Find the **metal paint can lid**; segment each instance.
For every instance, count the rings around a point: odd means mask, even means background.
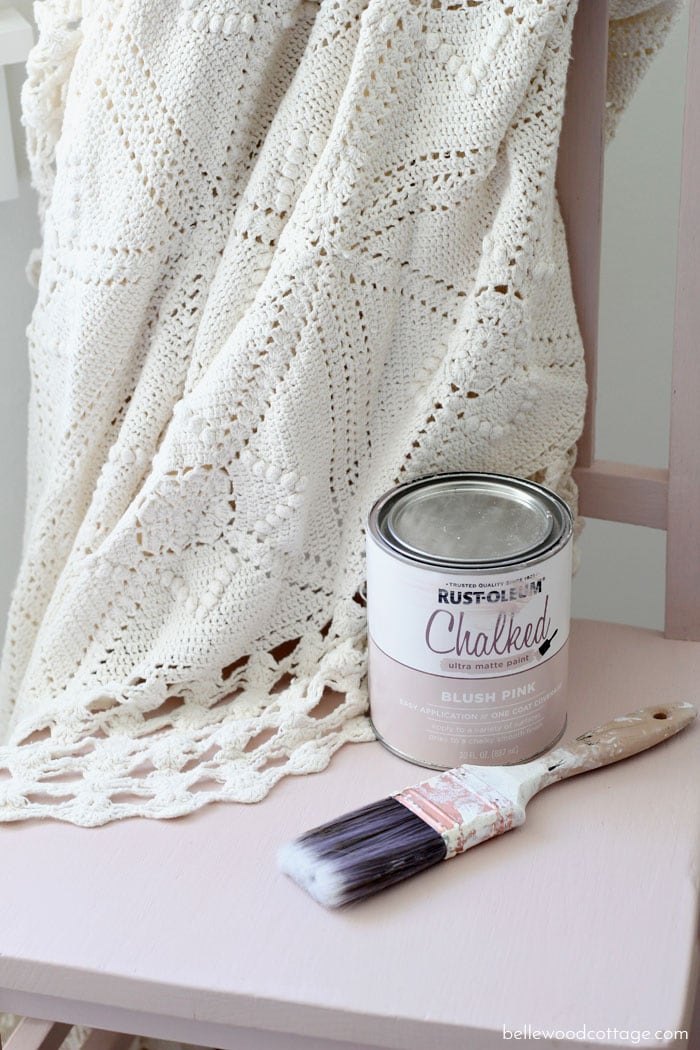
[[[397,556],[425,564],[477,571],[538,560],[568,541],[573,530],[573,519],[567,504],[553,492],[533,482],[504,475],[472,472],[433,475],[412,481],[391,490],[376,502],[369,515],[369,532],[382,546]]]

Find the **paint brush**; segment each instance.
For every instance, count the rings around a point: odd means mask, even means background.
[[[673,703],[644,708],[615,719],[528,763],[501,767],[465,765],[440,774],[384,800],[367,805],[311,831],[282,846],[278,854],[278,867],[325,907],[338,907],[360,900],[523,823],[527,803],[539,791],[553,783],[636,754],[679,732],[694,720],[698,712],[691,703]]]

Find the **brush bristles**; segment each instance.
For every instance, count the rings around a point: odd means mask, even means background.
[[[309,832],[282,847],[278,854],[279,867],[320,903],[328,907],[338,907],[359,900],[445,860],[446,846],[441,835],[396,799],[388,798],[359,809]]]

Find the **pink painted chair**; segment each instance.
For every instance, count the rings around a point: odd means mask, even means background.
[[[525,827],[345,912],[327,913],[276,871],[275,854],[280,842],[345,811],[403,788],[416,772],[376,744],[344,748],[324,773],[287,780],[258,806],[214,805],[183,819],[162,822],[133,820],[88,830],[47,821],[0,826],[0,1010],[28,1016],[7,1043],[7,1050],[56,1050],[72,1023],[93,1027],[88,1050],[125,1050],[131,1033],[237,1050],[342,1050],[383,1047],[413,1050],[491,1050],[516,1030],[560,1030],[558,1045],[669,1045],[675,1032],[690,1028],[700,954],[697,939],[700,872],[700,726],[695,725],[677,739],[625,763],[558,786],[532,803]],[[678,269],[671,452],[668,471],[599,462],[594,458],[593,419],[600,235],[601,149],[607,19],[607,0],[583,0],[578,16],[558,182],[593,393],[577,472],[584,514],[668,530],[666,633],[587,621],[573,623],[569,732],[572,736],[617,714],[664,699],[697,699],[700,677],[700,418],[695,403],[700,387],[700,355],[695,352],[700,292],[700,64],[700,0],[692,0]],[[681,1045],[700,1047],[700,1022],[694,1039]]]

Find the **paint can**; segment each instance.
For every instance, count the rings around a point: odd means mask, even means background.
[[[410,761],[436,769],[448,769],[465,763],[505,765],[529,760],[555,744],[566,726],[566,692],[572,561],[573,516],[561,497],[536,483],[504,475],[471,472],[430,475],[393,488],[375,503],[369,515],[367,533],[367,591],[370,715],[377,737],[388,749]]]

